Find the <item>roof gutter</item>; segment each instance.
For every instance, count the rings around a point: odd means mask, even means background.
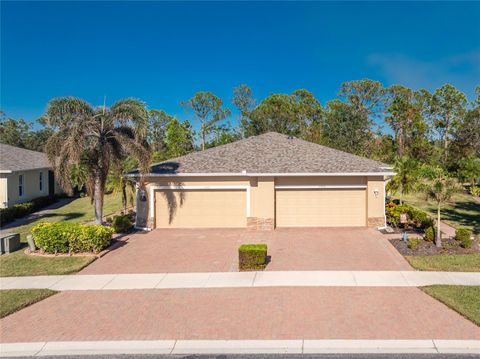
[[[142,176],[145,177],[301,177],[299,176],[306,177],[320,176],[324,177],[329,176],[390,176],[395,175],[395,172],[389,171],[385,171],[381,172],[345,172],[327,173],[323,172],[315,173],[249,173],[245,172],[241,173],[173,173],[169,174],[149,173]],[[141,174],[125,174],[124,177],[139,177]]]
[[[0,170],[0,174],[10,174],[14,172],[11,170]]]

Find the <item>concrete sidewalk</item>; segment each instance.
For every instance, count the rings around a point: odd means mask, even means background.
[[[362,287],[414,287],[438,284],[451,285],[480,285],[480,272],[431,272],[409,271],[274,271],[270,272],[224,272],[202,273],[170,273],[136,274],[75,275],[18,277],[0,277],[0,289],[17,289],[44,288],[61,291],[70,290],[157,289],[186,288],[255,287],[290,286],[339,286]]]
[[[17,343],[0,344],[0,355],[4,357],[25,356],[76,355],[136,354],[170,354],[174,355],[197,354],[306,354],[329,353],[467,353],[476,354],[480,353],[480,340],[474,340],[334,340],[301,340],[169,340],[121,341],[85,341],[53,342]]]

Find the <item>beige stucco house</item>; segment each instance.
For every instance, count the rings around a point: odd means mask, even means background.
[[[153,165],[149,174],[143,176],[143,186],[137,191],[137,227],[146,229],[163,228],[245,228],[269,230],[279,227],[380,227],[385,226],[385,182],[387,177],[393,174],[390,167],[382,163],[277,133],[270,132],[265,134],[188,155]],[[128,175],[138,179],[138,172],[133,172]]]
[[[0,143],[0,208],[5,208],[15,204],[29,201],[35,198],[62,193],[61,189],[56,183],[46,155],[40,152],[28,150]]]

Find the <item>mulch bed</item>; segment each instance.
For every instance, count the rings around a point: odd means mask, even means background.
[[[407,243],[400,238],[392,239],[391,238],[390,242],[402,255],[407,256],[423,256],[445,254],[467,254],[476,253],[480,252],[480,247],[478,241],[473,241],[471,248],[465,248],[461,247],[459,242],[452,238],[442,239],[442,248],[437,248],[433,242],[425,241],[422,239],[420,239],[420,243],[415,250],[408,248]]]

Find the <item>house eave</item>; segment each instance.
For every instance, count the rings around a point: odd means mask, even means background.
[[[385,171],[381,172],[338,172],[332,173],[326,172],[304,173],[250,173],[246,172],[224,173],[153,173],[148,173],[141,176],[144,177],[333,177],[371,176],[391,176],[395,174],[395,172],[389,171]],[[137,173],[135,174],[129,173],[124,176],[135,178],[141,175]]]

